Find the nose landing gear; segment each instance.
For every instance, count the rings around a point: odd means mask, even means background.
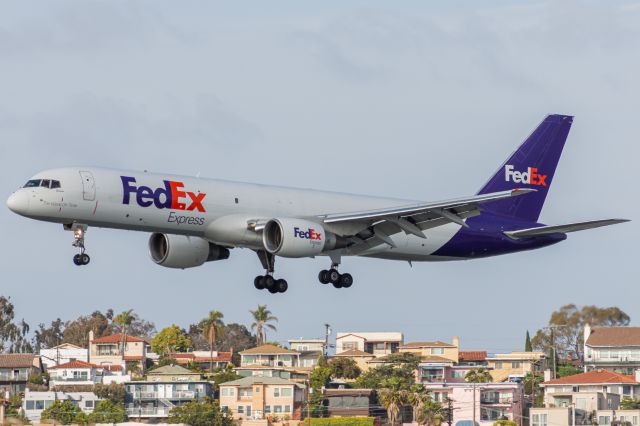
[[[85,244],[84,246],[85,233],[87,228],[85,225],[81,225],[75,224],[71,229],[74,234],[74,241],[71,245],[80,249],[80,253],[73,256],[73,261],[75,265],[80,266],[89,264],[90,260],[90,256],[85,253]]]

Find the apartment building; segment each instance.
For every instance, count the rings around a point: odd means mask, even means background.
[[[60,365],[49,367],[49,376],[50,374],[49,385],[50,389],[67,386],[92,386],[96,384],[108,384],[115,383],[120,384],[130,380],[130,376],[125,374],[123,367],[120,365],[97,365],[78,360],[74,360]]]
[[[385,356],[390,354],[399,352],[399,348],[404,344],[404,337],[402,333],[396,332],[339,332],[336,336],[336,354],[352,350],[356,350],[368,353],[378,357]]]
[[[464,382],[454,383],[425,383],[425,388],[431,392],[435,400],[445,403],[448,399],[452,400],[454,416],[453,424],[467,424],[474,425],[473,421],[480,425],[491,425],[497,420],[513,420],[519,425],[523,424],[522,419],[524,400],[523,384],[510,382],[498,383],[468,383]]]
[[[422,358],[426,358],[437,357],[447,359],[454,363],[459,363],[459,336],[454,336],[451,343],[447,343],[439,341],[429,342],[409,342],[399,347],[399,353],[410,353]]]
[[[298,339],[292,339],[288,340],[289,346],[291,349],[300,353],[299,359],[300,363],[300,367],[307,368],[312,368],[316,366],[319,358],[324,355],[326,347],[326,342],[322,339],[305,339],[302,338]]]
[[[177,363],[181,365],[192,363],[204,370],[226,368],[226,366],[232,363],[233,352],[205,351],[192,351],[194,352],[180,353],[173,354]]]
[[[51,391],[37,392],[26,389],[22,403],[22,408],[25,415],[33,425],[41,422],[41,415],[44,410],[52,405],[57,400],[63,401],[68,400],[81,409],[86,414],[92,413],[97,403],[100,399],[92,392],[55,392]]]
[[[590,425],[594,424],[607,425],[616,420],[627,419],[634,425],[638,425],[639,410],[620,410],[620,401],[625,397],[636,398],[640,397],[640,377],[625,375],[605,370],[595,370],[584,373],[546,381],[540,385],[544,391],[544,408],[531,408],[532,425],[540,426],[553,425]]]
[[[206,397],[213,398],[213,384],[207,381],[202,380],[200,375],[178,365],[170,365],[158,368],[147,375],[146,380],[142,381],[132,381],[125,384],[125,409],[128,417],[143,419],[158,419],[168,417],[172,408],[193,400],[201,400]]]
[[[589,325],[585,325],[584,330],[584,371],[590,371],[600,369],[605,369],[628,375],[633,374],[638,369],[640,369],[640,327],[592,327]]]
[[[236,420],[253,419],[261,419],[272,418],[297,420],[302,418],[302,410],[305,399],[305,389],[303,385],[295,382],[278,378],[258,377],[252,376],[220,384],[220,405],[223,411],[230,413]]]
[[[491,374],[495,382],[510,381],[522,381],[528,372],[540,374],[546,369],[546,355],[542,352],[510,352],[512,353],[498,354],[487,357],[486,361]]]
[[[40,356],[45,369],[49,369],[50,367],[67,363],[73,361],[79,361],[88,362],[88,349],[84,348],[68,343],[64,343],[51,348],[41,349],[39,353]]]
[[[280,347],[273,345],[267,344],[240,352],[241,358],[241,366],[244,367],[252,366],[287,367],[300,367],[300,352]]]
[[[123,339],[123,334],[119,333],[94,339],[92,331],[90,333],[89,362],[98,365],[124,365],[127,370],[131,369],[136,370],[140,373],[144,372],[146,365],[148,343],[144,339],[126,334],[126,339]]]
[[[34,375],[42,373],[43,367],[39,356],[32,354],[0,354],[0,396],[8,391],[11,396],[25,391],[29,378]]]

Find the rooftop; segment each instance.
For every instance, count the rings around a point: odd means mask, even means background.
[[[341,339],[351,335],[370,341],[399,341],[401,342],[404,338],[403,334],[399,332],[339,332],[336,336],[337,339]]]
[[[108,366],[100,366],[79,360],[74,360],[55,366],[49,367],[49,370],[58,369],[83,369],[104,368]]]
[[[613,372],[606,370],[597,370],[564,377],[544,382],[541,385],[560,385],[567,384],[565,385],[584,384],[638,384],[634,377]]]
[[[123,333],[117,333],[109,336],[105,336],[98,338],[92,340],[91,343],[100,344],[105,344],[109,343],[113,344],[122,342],[123,338]],[[126,338],[126,342],[128,343],[141,342],[145,342],[145,340],[141,338],[135,336],[127,335]]]
[[[281,354],[299,354],[299,352],[292,350],[287,349],[269,344],[264,345],[253,348],[240,352],[241,355],[260,354],[274,355]]]
[[[640,327],[592,327],[591,332],[586,342],[586,345],[591,346],[601,346],[605,347],[618,346],[640,346]]]
[[[151,371],[147,373],[148,376],[165,375],[169,376],[182,375],[193,375],[200,376],[200,374],[198,373],[177,365],[165,365],[167,366],[160,367]]]
[[[25,368],[34,366],[34,361],[37,355],[31,354],[0,354],[0,368]]]
[[[487,352],[485,351],[460,351],[459,354],[459,362],[481,361],[485,361],[487,357]]]
[[[343,357],[374,357],[374,355],[373,354],[362,351],[356,349],[352,349],[339,353],[338,353],[334,356]]]
[[[405,344],[400,347],[404,349],[417,348],[441,347],[456,347],[452,344],[451,344],[439,341],[436,341],[432,342],[410,342]]]
[[[228,382],[221,383],[220,386],[241,386],[241,387],[254,385],[254,384],[277,385],[297,385],[296,383],[285,379],[274,377],[270,377],[251,376]]]

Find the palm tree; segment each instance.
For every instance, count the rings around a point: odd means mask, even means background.
[[[212,362],[214,346],[216,342],[222,333],[222,330],[224,326],[222,319],[224,316],[222,312],[213,309],[206,318],[200,321],[199,327],[202,332],[207,338],[210,349],[210,372],[212,372],[213,366],[213,360]]]
[[[429,397],[422,407],[418,414],[417,421],[419,425],[434,426],[439,426],[445,418],[443,414],[443,407],[439,402],[435,401]]]
[[[387,411],[388,418],[391,425],[394,426],[400,424],[399,420],[401,407],[408,401],[408,391],[389,388],[383,388],[378,392],[379,399],[382,405]]]
[[[132,323],[136,319],[132,309],[128,310],[124,311],[114,317],[113,322],[120,325],[122,335],[121,346],[121,356],[124,357],[126,341],[127,339],[127,334],[128,328]]]
[[[413,412],[413,422],[419,423],[419,415],[423,410],[426,403],[431,400],[431,396],[427,390],[421,385],[417,384],[412,386],[408,394],[408,403],[412,406]]]
[[[278,318],[272,315],[271,311],[267,309],[266,305],[259,305],[255,311],[249,311],[253,316],[254,321],[251,325],[251,330],[255,329],[257,341],[258,346],[265,344],[266,340],[266,328],[276,331],[278,329],[272,324],[269,322],[277,322]]]
[[[471,383],[483,383],[492,382],[493,379],[489,371],[484,368],[479,368],[477,369],[473,369],[467,372],[465,376],[465,381]]]

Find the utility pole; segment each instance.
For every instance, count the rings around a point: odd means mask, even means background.
[[[331,329],[329,324],[327,323],[324,324],[325,328],[325,342],[324,353],[325,359],[328,355],[329,341],[329,336],[331,333]]]
[[[449,426],[452,426],[453,424],[453,401],[451,398],[447,398],[447,402],[448,404],[447,409],[448,415],[447,422]]]
[[[477,426],[476,419],[476,383],[473,383],[472,387],[473,389],[473,426]]]

